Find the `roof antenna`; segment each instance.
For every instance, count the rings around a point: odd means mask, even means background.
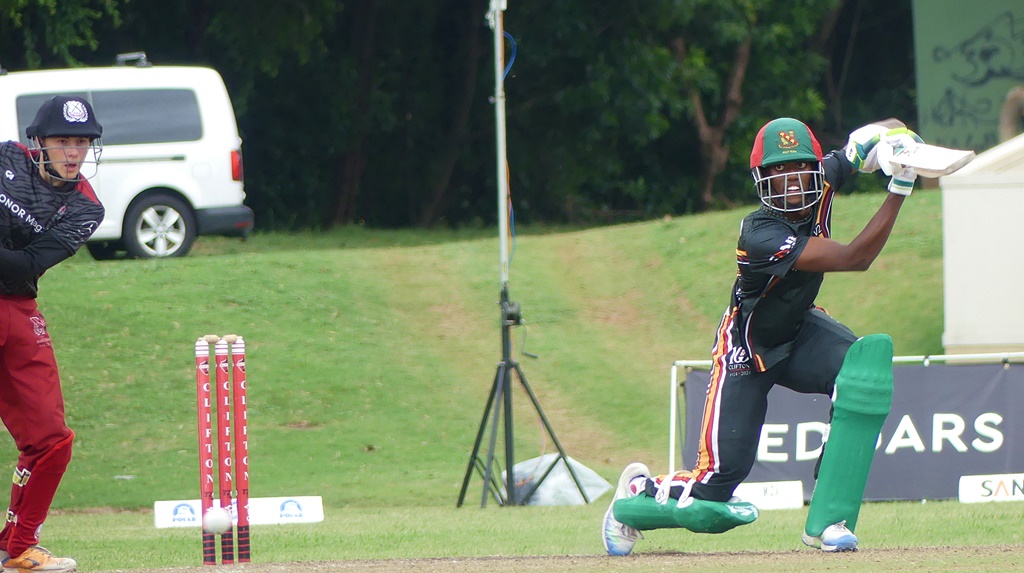
[[[147,56],[144,51],[136,51],[138,52],[123,53],[116,55],[116,65],[125,65],[131,62],[134,62],[135,67],[151,67],[152,64],[148,62]]]

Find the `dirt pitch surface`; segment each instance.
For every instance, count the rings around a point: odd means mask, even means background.
[[[551,572],[577,572],[596,573],[626,571],[642,571],[646,573],[668,572],[677,573],[683,570],[783,572],[925,571],[936,572],[1018,571],[1024,569],[1024,554],[1019,546],[1000,545],[979,547],[943,547],[863,550],[855,553],[829,554],[808,550],[780,552],[682,553],[637,554],[626,557],[587,556],[500,557],[363,560],[260,564],[243,564],[130,570],[141,573],[292,573],[296,571],[315,573],[382,573],[386,572],[453,573],[485,572],[490,573]]]

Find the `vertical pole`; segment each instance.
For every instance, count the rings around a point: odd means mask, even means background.
[[[504,395],[508,390],[505,386],[508,380],[506,362],[500,362],[496,376],[495,389],[492,398],[494,402],[493,409],[493,416],[491,420],[491,429],[487,457],[484,466],[484,487],[481,496],[481,507],[485,507],[489,492],[488,486],[491,481],[498,427]],[[498,500],[504,506],[508,501],[508,490],[506,487],[506,498],[502,500],[499,493]]]
[[[505,455],[507,504],[512,505],[520,505],[516,492],[514,442],[512,372],[516,365],[511,356],[511,331],[510,305],[507,288],[502,290],[502,316],[501,320],[502,332],[502,338],[504,406]]]
[[[249,494],[249,472],[247,418],[247,385],[245,365],[245,343],[242,338],[230,334],[227,338],[231,346],[233,393],[234,446],[235,462],[234,466],[236,491],[238,562],[243,563],[250,561]]]
[[[214,493],[214,478],[212,422],[209,352],[209,342],[204,338],[199,338],[195,344],[197,395],[198,453],[199,465],[201,511],[203,516],[212,508]],[[204,565],[216,565],[215,534],[202,531],[202,553]]]
[[[220,506],[231,512],[232,498],[231,422],[230,408],[231,404],[229,375],[230,371],[228,352],[228,344],[226,340],[222,339],[215,344],[216,382],[217,414],[217,427],[219,451],[219,470]],[[230,526],[227,531],[221,534],[221,556],[222,564],[234,564],[233,530]]]
[[[670,411],[669,446],[668,475],[674,475],[675,471],[676,449],[676,443],[675,439],[677,430],[678,382],[678,370],[677,365],[673,364],[670,374]]]
[[[503,86],[504,64],[504,45],[503,12],[507,6],[506,0],[491,0],[490,9],[488,16],[489,24],[493,30],[495,86],[494,100],[496,124],[496,174],[498,190],[498,218],[500,245],[500,278],[502,285],[506,286],[509,280],[509,198],[506,138],[505,97]]]
[[[496,171],[500,256],[501,306],[502,366],[499,372],[502,377],[505,441],[506,489],[507,504],[516,505],[514,465],[512,403],[510,358],[511,346],[507,314],[509,299],[508,291],[509,273],[509,201],[505,106],[505,95],[503,87],[504,65],[504,43],[503,12],[507,7],[506,0],[491,0],[488,20],[493,32],[495,85],[494,96],[496,135]]]

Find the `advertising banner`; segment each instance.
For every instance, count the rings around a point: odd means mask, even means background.
[[[262,497],[249,499],[249,524],[254,525],[306,523],[322,522],[325,518],[321,496],[294,496],[290,497]],[[159,528],[202,527],[201,501],[197,499],[191,500],[167,500],[154,502],[154,527]],[[233,499],[230,509],[233,523],[238,523],[237,499]],[[219,500],[215,499],[214,506],[219,506]]]
[[[1024,484],[1013,479],[1024,471],[1024,409],[1024,364],[988,364],[980,365],[894,365],[894,389],[892,409],[879,436],[864,500],[970,499],[977,501],[1024,497]],[[804,499],[809,501],[814,485],[813,472],[827,428],[830,408],[829,396],[803,395],[777,385],[769,394],[769,407],[759,443],[756,462],[746,482],[802,481]],[[689,468],[697,458],[696,448],[709,372],[693,370],[685,375],[686,436],[682,462]]]

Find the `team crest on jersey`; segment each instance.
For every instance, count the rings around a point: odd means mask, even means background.
[[[727,370],[730,374],[744,376],[750,374],[749,355],[744,347],[737,347],[730,349],[726,357]]]
[[[14,180],[15,178],[15,174],[10,170],[5,170],[5,177],[9,180]]]
[[[799,142],[793,129],[788,131],[780,131],[778,134],[779,138],[778,143],[778,149],[793,149],[798,148]]]

